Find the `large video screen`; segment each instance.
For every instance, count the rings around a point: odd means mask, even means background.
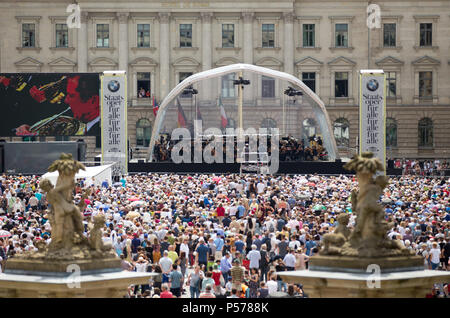
[[[93,73],[9,73],[0,75],[0,136],[55,136],[100,135],[100,114],[99,91],[100,83],[99,74]]]

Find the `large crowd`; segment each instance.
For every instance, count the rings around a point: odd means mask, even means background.
[[[280,138],[278,147],[279,155],[279,160],[283,162],[288,161],[321,161],[328,160],[328,154],[323,144],[322,137],[313,135],[308,140],[295,138],[291,136]],[[173,140],[170,135],[161,135],[159,140],[156,140],[153,155],[156,162],[170,162],[172,159],[172,151],[175,144],[179,142],[178,140]],[[215,137],[205,137],[200,140],[191,139],[191,159],[194,163],[194,150],[198,148],[196,144],[201,142],[202,154],[208,145],[214,145]],[[259,138],[254,149],[252,149],[251,142],[249,142],[249,137],[246,137],[244,145],[243,153],[257,152],[259,145]],[[242,153],[238,151],[238,144],[236,136],[235,139],[231,156],[236,163],[239,160],[245,160],[245,158],[238,158],[238,153]],[[226,140],[224,137],[222,141],[223,147],[222,152],[223,162],[226,162],[227,154]],[[267,136],[267,155],[271,156],[271,137]],[[211,155],[214,157],[216,149],[212,149]],[[265,160],[265,156],[261,156],[260,161]]]
[[[309,258],[319,252],[323,235],[335,229],[337,214],[350,213],[350,228],[355,225],[355,216],[352,212],[350,198],[352,189],[357,187],[355,176],[326,176],[311,175],[281,176],[233,175],[173,175],[143,174],[123,177],[112,185],[105,182],[100,187],[92,186],[84,212],[85,235],[89,236],[89,224],[95,215],[105,213],[106,222],[103,232],[105,244],[110,244],[120,258],[124,270],[159,273],[145,285],[129,286],[127,297],[171,298],[176,297],[211,298],[218,297],[245,298],[286,297],[306,297],[301,284],[286,284],[276,272],[307,269]],[[388,234],[389,239],[397,240],[423,258],[424,268],[436,270],[450,270],[450,206],[449,201],[450,179],[407,175],[392,178],[380,200],[386,210],[386,219],[394,223]],[[49,243],[51,239],[51,227],[48,221],[46,195],[39,187],[39,176],[4,176],[0,177],[0,262],[2,269],[17,254],[36,249],[38,240]],[[430,290],[430,297],[449,297],[447,283]],[[78,203],[87,187],[81,179],[77,184],[73,199]]]

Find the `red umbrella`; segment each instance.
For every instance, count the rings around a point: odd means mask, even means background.
[[[140,199],[136,197],[132,197],[127,200],[129,201],[137,201]]]
[[[314,187],[315,187],[315,183],[310,182],[306,184],[309,186]]]

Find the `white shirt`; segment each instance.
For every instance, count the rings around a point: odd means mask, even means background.
[[[170,272],[173,262],[169,257],[162,257],[159,262],[159,264],[161,267],[162,271],[166,273],[166,272]]]
[[[147,266],[147,262],[142,262],[144,263],[136,263],[136,272],[146,272]]]
[[[287,267],[295,267],[296,259],[294,255],[290,253],[286,254],[283,260]]]
[[[183,243],[181,243],[180,248],[180,252],[185,252],[186,258],[187,260],[188,258],[189,252],[189,248],[187,244]]]
[[[277,292],[278,287],[278,283],[277,282],[273,280],[270,280],[267,282],[267,286],[269,291],[269,295],[272,295]]]
[[[261,258],[261,255],[259,251],[255,250],[251,250],[248,254],[247,257],[250,261],[250,263],[249,267],[252,268],[259,268],[259,262]]]
[[[439,248],[433,248],[430,250],[431,258],[431,262],[435,264],[439,264],[440,262],[440,258],[441,252]]]

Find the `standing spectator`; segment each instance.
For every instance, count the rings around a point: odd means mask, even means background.
[[[172,270],[169,276],[170,287],[170,291],[174,296],[178,298],[181,297],[182,277],[183,279],[183,277],[180,271],[178,271],[178,266],[175,264],[172,265]]]

